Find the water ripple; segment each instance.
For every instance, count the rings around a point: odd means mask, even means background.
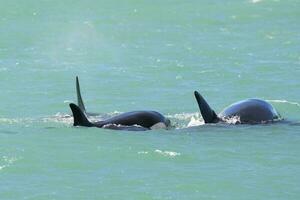
[[[285,100],[265,100],[269,102],[279,103],[283,103],[293,105],[297,105],[295,106],[300,107],[300,103],[297,102],[293,102]]]
[[[9,167],[10,166],[17,161],[20,160],[19,158],[15,157],[2,156],[1,160],[0,158],[1,163],[0,167],[0,171],[4,169],[5,168]]]

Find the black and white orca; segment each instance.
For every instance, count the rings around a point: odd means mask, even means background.
[[[209,105],[206,101],[200,94],[199,92],[195,91],[194,94],[198,104],[200,111],[205,123],[212,123],[225,122],[229,119],[234,117],[238,119],[236,123],[247,124],[259,124],[279,121],[283,119],[282,118],[271,104],[263,100],[259,99],[248,99],[237,102],[225,108],[222,112],[217,115],[213,109]]]
[[[119,115],[100,121],[93,122],[88,119],[88,116],[97,115],[96,113],[86,113],[85,106],[82,99],[78,77],[76,77],[76,85],[77,97],[78,107],[76,104],[72,103],[69,105],[72,111],[74,120],[73,126],[77,126],[94,127],[102,128],[106,128],[120,130],[126,130],[141,131],[155,129],[159,128],[163,128],[167,129],[171,124],[170,120],[158,112],[154,111],[134,111],[123,113]]]

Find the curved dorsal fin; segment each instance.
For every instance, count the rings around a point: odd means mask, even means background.
[[[90,127],[94,126],[88,119],[85,113],[75,104],[72,103],[70,104],[69,105],[72,111],[74,120],[73,125],[76,126],[85,126]]]
[[[207,123],[215,123],[219,121],[219,119],[214,110],[213,111],[205,100],[200,94],[199,92],[195,91],[194,90],[194,94],[196,99],[202,116],[206,124]]]

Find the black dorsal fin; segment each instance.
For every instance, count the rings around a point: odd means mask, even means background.
[[[200,111],[205,123],[215,123],[219,121],[219,119],[214,110],[213,111],[205,100],[199,93],[200,92],[195,91],[194,94],[198,104]]]
[[[83,100],[82,100],[80,88],[78,76],[76,76],[76,86],[77,98],[77,102],[80,109],[84,112],[86,112],[86,111]]]
[[[94,126],[88,119],[85,113],[75,104],[72,103],[70,104],[69,105],[72,111],[73,115],[74,121],[73,125],[76,126],[85,126],[90,127]]]

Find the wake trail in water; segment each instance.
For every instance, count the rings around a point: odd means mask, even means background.
[[[265,100],[267,101],[273,103],[271,102],[276,103],[280,103],[294,105],[300,108],[300,103],[296,102],[292,102],[287,100]]]
[[[33,124],[47,124],[55,127],[57,126],[53,124],[62,124],[64,127],[67,126],[69,127],[73,125],[73,116],[69,114],[61,113],[59,112],[54,115],[36,118],[0,118],[0,126],[1,124],[29,126]],[[192,113],[182,113],[170,114],[164,115],[171,120],[172,128],[177,129],[182,129],[192,127],[205,125],[203,118],[199,112]],[[103,113],[96,116],[89,116],[89,119],[94,122],[104,120],[108,118],[113,117],[122,113],[123,112],[115,111],[110,113]],[[293,102],[285,100],[266,100],[269,102],[278,103],[282,103],[291,105],[296,106],[300,109],[300,103],[296,102]],[[227,124],[236,124],[239,122],[239,118],[233,117],[225,120]]]
[[[56,124],[60,124],[68,126],[72,126],[73,122],[73,116],[69,114],[61,113],[60,112],[53,115],[42,117],[32,118],[28,117],[22,118],[10,118],[0,117],[0,125],[13,125],[30,126],[33,124],[49,124],[53,123]],[[204,124],[203,120],[200,114],[198,113],[180,113],[176,114],[169,114],[165,116],[170,119],[172,123],[173,128],[178,129],[185,128],[202,125]],[[123,112],[113,111],[115,112],[107,113],[103,113],[96,116],[89,116],[90,121],[99,121],[104,120],[108,118],[113,117],[122,113]]]
[[[204,122],[200,114],[198,113],[178,113],[176,114],[171,114],[165,115],[166,117],[170,119],[172,123],[172,127],[176,129],[180,129],[185,128],[202,125],[204,124]],[[58,113],[53,116],[46,117],[39,121],[45,122],[49,122],[62,123],[69,125],[73,125],[73,116],[72,116],[68,114]],[[88,118],[92,121],[99,121],[116,116],[120,114],[122,114],[122,112],[116,111],[109,113],[102,113],[96,116],[89,116]]]
[[[0,125],[22,125],[27,126],[38,123],[54,123],[69,124],[67,125],[72,124],[73,120],[72,116],[65,114],[57,113],[56,115],[50,116],[34,118],[28,118],[30,117],[22,118],[6,118],[4,117],[0,118]]]

